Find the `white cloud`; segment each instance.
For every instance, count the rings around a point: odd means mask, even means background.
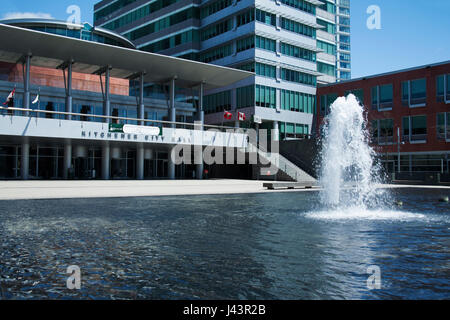
[[[8,12],[10,13],[6,13],[3,17],[3,19],[7,20],[10,19],[15,19],[34,18],[53,19],[52,15],[47,13],[37,12],[36,13],[30,12]]]

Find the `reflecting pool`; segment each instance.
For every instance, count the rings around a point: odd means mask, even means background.
[[[384,211],[378,209],[329,211],[319,208],[320,196],[318,192],[298,192],[234,195],[183,196],[132,198],[9,201],[0,201],[0,291],[2,299],[290,299],[436,299],[450,298],[450,226],[449,203],[438,202],[439,197],[449,195],[449,189],[392,189],[392,197],[403,202],[403,207]],[[67,269],[72,264],[81,268],[81,290],[71,290],[66,287]],[[381,290],[367,288],[368,266],[379,266],[381,273]]]

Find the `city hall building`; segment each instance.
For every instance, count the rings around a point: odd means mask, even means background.
[[[318,99],[317,130],[318,134],[331,104],[339,97],[353,93],[364,106],[368,119],[371,132],[371,142],[388,172],[395,172],[397,176],[411,176],[419,177],[426,172],[448,174],[450,170],[450,61],[428,65],[346,81],[336,84],[323,85],[318,87]]]
[[[8,20],[0,22],[0,88],[0,179],[105,179],[202,178],[204,171],[203,163],[176,165],[170,156],[171,150],[178,145],[197,146],[196,152],[202,153],[206,146],[234,148],[246,148],[247,136],[241,133],[230,133],[218,127],[204,125],[203,101],[205,91],[231,85],[254,75],[249,72],[140,51],[127,39],[109,30],[84,24],[80,25],[51,20],[26,19],[22,20]]]

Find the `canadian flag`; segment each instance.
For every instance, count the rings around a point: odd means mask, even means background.
[[[3,104],[3,105],[7,105],[11,100],[12,99],[14,98],[15,92],[15,87],[12,92],[11,92],[7,98],[7,99]]]
[[[238,112],[238,120],[241,121],[245,121],[246,117],[244,113]]]
[[[229,111],[224,111],[224,118],[228,120],[230,120],[232,117],[232,113],[228,112]]]

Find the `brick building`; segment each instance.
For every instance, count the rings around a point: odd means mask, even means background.
[[[373,146],[380,155],[380,159],[388,172],[413,173],[435,172],[450,173],[450,61],[445,62],[351,80],[339,83],[319,86],[317,94],[318,100],[316,133],[319,133],[324,117],[329,111],[329,107],[337,97],[353,93],[364,104],[367,115]]]

